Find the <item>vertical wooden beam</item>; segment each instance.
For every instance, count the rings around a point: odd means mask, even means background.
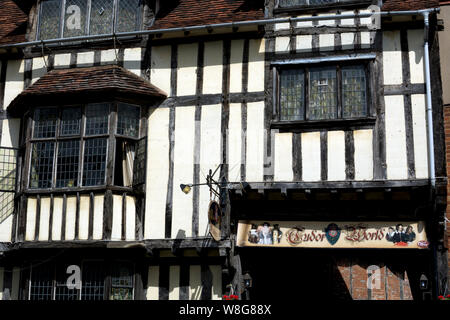
[[[49,221],[49,230],[48,241],[52,241],[52,237],[53,221],[54,202],[54,197],[53,192],[50,196],[50,204]]]
[[[104,203],[103,222],[103,239],[106,240],[111,240],[112,223],[113,209],[113,198],[112,191],[108,189],[105,193]]]
[[[62,214],[61,231],[61,240],[65,240],[66,223],[67,207],[67,195],[65,194],[63,194],[63,201]]]
[[[36,215],[35,226],[35,230],[34,241],[38,241],[39,240],[40,222],[40,218],[41,200],[40,195],[37,195],[36,208]]]
[[[166,263],[162,263],[161,265],[160,263],[159,282],[159,300],[168,300],[169,296],[169,265]]]

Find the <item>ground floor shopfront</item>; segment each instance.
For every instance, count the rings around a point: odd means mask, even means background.
[[[431,298],[431,288],[420,289],[420,277],[426,275],[430,280],[433,273],[430,252],[388,252],[384,250],[342,250],[338,252],[333,250],[321,249],[273,248],[246,248],[240,251],[243,273],[251,276],[252,282],[251,287],[245,292],[244,297],[253,300],[267,299],[338,300],[419,300]]]

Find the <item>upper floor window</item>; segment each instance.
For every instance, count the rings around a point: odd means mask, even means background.
[[[139,106],[121,103],[97,103],[83,106],[63,107],[43,107],[35,109],[33,117],[32,135],[30,141],[30,173],[29,188],[71,188],[85,186],[102,186],[107,184],[107,162],[113,167],[113,185],[130,187],[133,183],[134,164],[136,150],[139,145],[141,110]],[[108,152],[112,147],[114,152]]]
[[[332,4],[346,3],[353,2],[358,2],[355,0],[278,0],[278,7],[281,8],[297,7],[310,6],[324,6]]]
[[[368,116],[368,105],[367,74],[366,65],[336,65],[316,67],[309,67],[281,69],[279,73],[279,120],[286,121],[318,120],[341,119],[360,118]]]
[[[141,22],[142,0],[43,0],[40,5],[39,22],[38,39],[47,39],[64,38],[88,35],[107,34],[115,32],[127,32],[139,30],[141,26]]]

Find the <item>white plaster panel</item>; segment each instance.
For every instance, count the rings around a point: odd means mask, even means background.
[[[149,300],[159,300],[159,266],[150,266],[148,270],[148,282],[146,295],[146,299]]]
[[[428,178],[429,174],[428,163],[428,146],[427,135],[426,112],[426,96],[423,94],[420,94],[411,96],[412,108],[413,136],[414,140],[414,157],[416,178]]]
[[[290,29],[290,23],[288,22],[284,23],[276,23],[275,26],[275,31],[281,30],[285,30]]]
[[[136,236],[135,232],[136,230],[136,201],[134,197],[128,196],[126,198],[126,240],[135,240]]]
[[[349,18],[345,19],[342,19],[340,23],[341,26],[354,26],[355,24],[355,19],[353,18]],[[356,12],[352,11],[344,11],[343,10],[342,15],[348,15],[353,14]]]
[[[5,110],[16,96],[22,92],[24,88],[24,60],[8,60],[7,67],[5,84],[4,99],[4,104],[3,106]]]
[[[6,219],[2,220],[0,220],[0,242],[11,242],[12,226],[13,220],[13,216],[11,213]],[[1,291],[1,287],[0,285],[0,289]]]
[[[341,41],[342,49],[346,50],[349,49],[353,49],[356,41],[356,33],[349,32],[351,33],[342,33],[341,36]]]
[[[201,298],[202,287],[201,280],[201,266],[199,265],[192,265],[190,266],[189,279],[189,300],[200,300]]]
[[[54,67],[57,68],[67,68],[70,66],[71,54],[72,53],[64,53],[62,54],[56,54],[54,57]]]
[[[373,130],[368,129],[366,130],[357,130],[353,132],[354,138],[354,156],[355,176],[355,180],[373,180]]]
[[[385,119],[386,141],[386,153],[387,175],[388,179],[407,179],[406,139],[403,96],[385,96]]]
[[[367,26],[372,24],[372,18],[370,17],[363,17],[365,18],[360,18],[360,24],[363,26]],[[360,10],[359,14],[365,14],[373,12],[370,10],[365,9],[366,10]]]
[[[265,43],[264,39],[251,39],[249,42],[249,52],[248,75],[248,92],[264,91],[264,72],[265,60],[264,62]]]
[[[281,37],[276,37],[275,42],[275,51],[279,53],[284,52],[289,52],[290,48],[290,37],[288,36],[279,36]]]
[[[203,94],[213,94],[222,93],[222,85],[223,63],[223,41],[215,41],[213,42],[205,42],[204,49],[204,56],[203,79]]]
[[[94,63],[94,51],[89,51],[87,52],[79,52],[77,55],[77,66],[79,67],[83,67],[92,66]]]
[[[264,138],[265,134],[264,123],[264,102],[253,102],[247,104],[247,139],[246,162],[246,181],[253,182],[258,182],[263,180],[264,160]]]
[[[89,217],[90,197],[88,196],[80,196],[79,219],[79,223],[78,236],[80,240],[87,240],[89,236]]]
[[[47,70],[46,63],[48,63],[48,56],[43,56],[45,57],[37,57],[32,59],[32,75],[31,84],[33,84],[41,77],[47,73]]]
[[[65,236],[65,240],[71,240],[75,239],[76,217],[76,197],[67,197],[66,208],[66,217]]]
[[[138,76],[141,76],[141,63],[142,57],[141,59],[142,49],[140,48],[126,48],[124,51],[124,68],[132,72]]]
[[[178,46],[178,62],[177,85],[177,96],[194,95],[196,92],[197,68],[198,47],[198,43],[191,44],[183,44]]]
[[[320,180],[321,176],[321,159],[320,136],[320,132],[310,132],[301,134],[302,152],[302,176],[304,181],[316,181]]]
[[[335,44],[334,38],[334,34],[320,34],[319,37],[319,43],[320,51],[327,51],[334,50],[335,48],[334,44]]]
[[[112,223],[111,240],[121,240],[122,232],[122,196],[120,195],[113,195],[113,210]]]
[[[146,189],[144,239],[157,239],[164,238],[165,214],[166,199],[169,171],[169,138],[168,134],[169,130],[169,108],[152,108],[148,121],[148,139],[147,162],[147,176]]]
[[[230,92],[234,93],[242,91],[242,78],[243,56],[244,40],[231,40],[230,64]]]
[[[100,195],[98,196],[94,196],[94,210],[93,225],[94,223],[93,230],[93,239],[102,239],[103,237],[103,222],[104,200],[104,195]]]
[[[105,50],[102,50],[100,53],[100,60],[102,65],[105,64],[109,64],[117,61],[118,51],[118,49],[109,49]]]
[[[241,160],[242,150],[242,140],[243,136],[242,127],[242,109],[240,103],[231,103],[229,110],[229,115],[228,132],[227,134],[228,140],[227,144],[228,150],[227,154],[228,158],[228,174],[230,182],[235,182],[240,181],[241,168],[242,158]]]
[[[53,213],[52,226],[52,240],[61,240],[62,220],[63,202],[63,198],[61,197],[54,197]]]
[[[296,51],[299,52],[311,51],[312,49],[312,35],[297,35],[296,38]]]
[[[179,187],[180,184],[188,184],[193,183],[194,150],[195,128],[195,106],[186,107],[176,108],[175,125],[174,167],[173,172],[173,193],[172,216],[172,238],[182,237],[181,238],[192,236],[192,219],[193,203],[192,196],[193,192],[186,194],[181,191]]]
[[[49,232],[50,204],[50,197],[42,197],[40,201],[40,208],[39,229],[39,233],[38,237],[39,241],[48,241],[49,236]]]
[[[151,48],[151,75],[150,79],[151,83],[171,96],[171,46],[156,46]]]
[[[28,198],[27,200],[27,204],[26,225],[26,229],[25,240],[28,241],[34,241],[35,235],[36,212],[36,206],[37,202],[36,198]]]
[[[201,117],[200,130],[201,134],[200,141],[200,178],[202,182],[210,170],[214,171],[221,162],[221,154],[222,150],[221,145],[221,121],[222,117],[221,106],[220,104],[217,105],[205,105],[201,107]],[[199,236],[207,236],[209,231],[208,228],[208,207],[210,200],[210,193],[208,187],[200,187],[199,192]]]
[[[360,32],[361,38],[361,48],[369,48],[371,47],[373,43],[373,39],[370,32],[366,31],[364,32]]]
[[[320,20],[316,21],[319,23],[317,24],[320,28],[320,26],[335,26],[336,24],[336,20],[334,19],[328,19],[326,20]],[[332,15],[329,13],[326,13],[322,14],[317,15],[319,16],[327,16]]]
[[[212,265],[208,267],[211,269],[212,279],[212,300],[222,300],[222,269],[220,265]]]
[[[328,131],[327,143],[328,147],[327,151],[328,167],[327,176],[329,181],[341,181],[345,180],[346,176],[345,169],[346,169],[345,158],[345,135],[344,131]]]
[[[301,28],[302,27],[312,27],[313,25],[312,21],[301,21],[297,22],[297,27]],[[297,16],[297,18],[302,18],[311,17],[311,15],[304,15],[300,16]]]
[[[390,85],[397,84],[401,84],[403,80],[402,75],[402,57],[400,39],[400,31],[384,31],[383,34],[383,68],[384,84]]]
[[[424,83],[424,48],[423,29],[418,29],[416,30],[408,30],[407,32],[409,55],[410,73],[411,79],[411,83]]]
[[[12,147],[17,148],[19,147],[20,125],[20,118],[10,118],[3,121],[1,136],[1,141],[0,145],[3,147]]]
[[[176,265],[174,265],[169,267],[169,295],[168,299],[171,300],[179,300],[179,296],[180,278],[180,266]]]
[[[275,181],[292,181],[294,176],[293,177],[292,148],[293,148],[292,141],[292,133],[275,133],[274,168],[274,177]]]

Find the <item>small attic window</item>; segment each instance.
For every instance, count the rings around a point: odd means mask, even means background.
[[[42,0],[40,6],[37,39],[42,40],[49,39],[74,37],[87,35],[108,34],[113,32],[129,32],[139,30],[141,27],[143,0]]]

